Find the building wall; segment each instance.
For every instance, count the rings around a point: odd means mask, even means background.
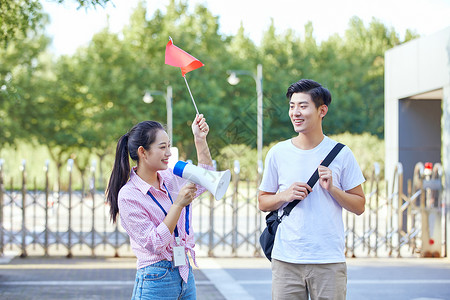
[[[386,152],[385,163],[385,178],[391,181],[394,174],[395,167],[401,158],[407,160],[409,165],[411,161],[424,161],[423,156],[433,156],[434,151],[427,153],[419,151],[420,146],[420,139],[423,134],[415,136],[410,133],[407,125],[412,119],[412,114],[416,113],[416,109],[408,110],[406,101],[421,101],[413,99],[434,91],[440,91],[440,99],[433,99],[441,102],[441,115],[436,110],[433,122],[441,119],[441,162],[445,174],[449,174],[445,178],[444,201],[450,209],[450,149],[450,26],[432,35],[420,38],[386,51],[385,56],[385,148]],[[413,143],[415,151],[406,151],[405,146],[409,143]],[[450,230],[447,229],[447,249],[450,249]],[[421,130],[430,124],[422,123],[426,121],[422,119],[418,125]],[[447,224],[450,224],[450,213],[446,213]],[[436,131],[434,124],[430,130]],[[420,103],[416,108],[419,109]],[[424,159],[428,161],[432,159]]]
[[[386,146],[385,175],[386,179],[391,179],[397,162],[399,162],[399,147],[400,135],[405,133],[399,131],[400,106],[399,101],[411,97],[432,91],[442,89],[444,90],[444,96],[442,100],[443,113],[442,118],[445,118],[450,100],[448,99],[449,93],[445,92],[450,86],[450,67],[449,63],[450,39],[450,27],[449,27],[433,35],[414,40],[389,50],[385,54],[385,142]],[[446,127],[442,127],[442,144],[444,148],[448,146],[450,142],[445,140],[450,137],[445,131]],[[450,174],[450,169],[447,168],[448,173]],[[446,124],[443,119],[442,125]],[[435,118],[441,118],[439,115]]]

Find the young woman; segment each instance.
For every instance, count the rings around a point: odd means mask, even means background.
[[[111,219],[115,224],[118,214],[123,227],[129,235],[132,249],[137,258],[137,274],[132,299],[196,299],[196,292],[195,281],[187,255],[188,251],[195,262],[195,253],[193,249],[195,244],[192,226],[192,210],[189,203],[206,190],[202,187],[188,182],[184,179],[174,175],[172,169],[168,169],[168,160],[171,155],[169,138],[161,124],[154,121],[145,121],[136,125],[126,134],[120,138],[117,145],[114,165],[106,193],[110,208]],[[198,159],[199,166],[212,171],[213,165],[206,139],[210,128],[201,114],[193,121],[192,128]],[[130,170],[129,157],[138,164]]]

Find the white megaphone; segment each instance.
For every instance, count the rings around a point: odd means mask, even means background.
[[[204,187],[213,194],[216,200],[220,200],[225,194],[230,182],[231,178],[231,174],[230,170],[222,171],[211,171],[188,163],[183,161],[178,161],[175,165],[173,169],[173,173],[178,176],[193,182],[200,185]]]

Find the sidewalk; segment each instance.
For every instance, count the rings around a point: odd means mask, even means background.
[[[77,258],[68,259],[64,257],[28,257],[24,259],[17,257],[5,257],[0,258],[0,299],[43,299],[47,300],[58,299],[130,299],[133,287],[136,270],[136,258],[106,258],[102,257],[94,258]],[[194,268],[194,275],[196,279],[198,299],[213,300],[219,300],[226,299],[211,281],[201,270]],[[199,258],[199,264],[204,264],[203,260]]]
[[[0,299],[43,299],[47,300],[62,299],[130,299],[135,277],[135,258],[77,258],[53,257],[49,258],[35,257],[7,259],[3,256],[0,260]],[[347,300],[409,300],[428,299],[439,300],[450,299],[450,259],[397,258],[359,258],[347,260],[348,270]],[[210,258],[198,257],[199,269],[194,269],[197,287],[197,296],[199,300],[232,300],[271,299],[271,276],[270,263],[264,258]]]

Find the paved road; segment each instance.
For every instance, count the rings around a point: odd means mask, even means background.
[[[15,258],[9,261],[5,258],[0,258],[0,299],[43,299],[47,300],[60,299],[129,299],[133,285],[135,270],[135,258],[127,258],[52,258],[30,257],[25,259]],[[348,259],[348,300],[450,300],[450,259],[396,259],[392,258],[368,259],[361,258],[357,259]],[[270,263],[262,258],[241,259],[223,258],[198,258],[199,268],[194,270],[197,286],[199,300],[226,300],[271,299],[271,278]]]

